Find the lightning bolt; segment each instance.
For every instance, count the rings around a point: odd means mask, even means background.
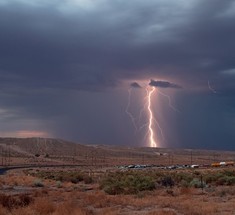
[[[144,98],[144,104],[142,108],[139,113],[139,117],[138,118],[133,116],[133,115],[130,111],[132,89],[131,87],[128,91],[128,102],[125,111],[126,113],[130,118],[135,129],[136,133],[141,131],[142,129],[146,127],[147,131],[144,137],[144,140],[146,140],[148,136],[149,147],[159,147],[159,143],[156,138],[157,134],[155,133],[159,132],[163,141],[165,140],[165,138],[161,127],[158,121],[154,116],[154,114],[152,110],[152,102],[154,93],[157,92],[162,95],[168,98],[169,105],[173,110],[178,111],[172,104],[171,102],[171,98],[167,95],[161,92],[154,87],[146,86],[145,91],[146,89],[146,95]],[[141,124],[141,122],[143,117],[142,116],[144,112],[146,112],[147,120],[147,122]],[[157,130],[153,128],[156,126]]]
[[[148,102],[145,101],[148,101],[148,92],[147,87],[145,88],[146,92],[146,96],[144,98],[144,105],[142,109],[140,111],[138,120],[139,120],[140,123],[143,114],[146,110],[148,105]],[[142,124],[139,128],[139,132],[141,130],[149,124],[147,123]]]
[[[160,93],[158,94],[160,94],[168,99],[168,103],[170,108],[175,111],[179,113],[180,113],[180,111],[172,105],[171,98],[170,96],[164,93],[158,89],[157,91]]]
[[[211,87],[209,80],[208,81],[208,87],[213,93],[217,93],[217,91]]]
[[[137,132],[138,128],[137,130],[137,127],[134,116],[132,114],[129,110],[131,102],[131,95],[132,89],[131,87],[128,91],[128,101],[125,112],[127,113],[127,114],[130,118],[134,127],[136,132]]]
[[[149,141],[150,147],[157,147],[158,145],[155,139],[155,137],[153,129],[153,123],[154,119],[153,114],[151,107],[151,103],[153,92],[154,94],[155,89],[153,86],[151,90],[147,92],[148,100],[148,107],[147,107],[149,114],[148,128],[149,134]]]

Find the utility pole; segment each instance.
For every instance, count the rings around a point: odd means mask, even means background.
[[[3,161],[1,163],[3,167],[4,160],[3,155],[3,146],[1,149],[1,159],[2,157],[1,161]]]
[[[92,148],[91,155],[91,166],[93,166],[94,157],[94,153]]]
[[[10,155],[11,157],[10,152],[10,144],[9,142],[8,149],[8,166],[10,166]]]
[[[193,159],[193,154],[191,149],[191,162],[190,162],[192,166],[193,161],[192,163]]]

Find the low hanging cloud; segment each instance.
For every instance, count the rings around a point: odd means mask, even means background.
[[[140,86],[141,85],[136,82],[133,82],[129,85],[133,88],[143,88]]]
[[[154,87],[165,88],[169,88],[182,89],[182,87],[174,83],[173,83],[166,81],[156,81],[152,79],[151,78],[149,85]]]

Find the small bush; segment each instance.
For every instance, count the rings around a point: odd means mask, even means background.
[[[199,178],[194,178],[190,183],[190,187],[201,188],[207,187],[206,186],[205,182],[198,179]]]
[[[36,179],[33,184],[35,187],[44,187],[44,185],[40,179]]]
[[[171,189],[167,189],[166,192],[168,195],[174,196],[175,195],[173,190]]]
[[[56,183],[56,187],[59,188],[63,187],[62,186],[62,182],[61,181],[57,181]]]
[[[193,180],[193,176],[191,174],[183,172],[181,172],[175,175],[174,176],[175,181],[179,183],[186,182],[184,183],[189,183]]]
[[[168,187],[169,185],[169,187],[173,187],[175,184],[172,178],[173,177],[167,176],[163,178],[161,182],[162,186]]]
[[[23,194],[19,196],[19,202],[18,200],[19,206],[22,206],[20,207],[28,206],[32,201],[33,203],[33,198],[25,194]]]
[[[180,186],[184,188],[188,188],[190,186],[190,182],[188,182],[184,180],[182,180],[180,184]]]
[[[18,203],[17,205],[17,201],[13,196],[1,194],[0,199],[0,201],[1,205],[9,210],[13,209],[13,208],[17,207]]]
[[[209,174],[205,175],[204,178],[205,182],[211,184],[211,183],[215,183],[218,179],[220,176],[221,178],[221,175]]]
[[[217,180],[217,185],[234,185],[235,183],[235,177],[233,176],[224,176],[220,178]]]
[[[75,177],[73,178],[71,178],[70,181],[74,184],[78,183],[79,181],[79,179]]]
[[[81,181],[83,181],[86,183],[92,183],[93,181],[91,177],[90,177],[85,173],[84,173],[77,171],[37,171],[39,172],[34,173],[36,172],[31,173],[32,176],[37,177],[43,179],[47,179],[64,182],[71,182],[75,184]]]
[[[83,179],[85,184],[91,184],[93,182],[93,178],[89,176],[84,176],[84,178]]]
[[[221,173],[223,173],[223,175],[230,176],[234,176],[235,178],[235,171],[233,170],[225,170]]]

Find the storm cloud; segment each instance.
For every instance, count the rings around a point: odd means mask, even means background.
[[[235,77],[234,73],[235,67],[235,45],[234,41],[235,35],[235,4],[233,0],[182,0],[178,1],[172,0],[127,1],[111,0],[53,0],[49,1],[41,0],[0,0],[0,101],[0,135],[28,130],[46,132],[51,136],[60,137],[82,142],[111,144],[131,144],[144,145],[133,134],[131,126],[123,113],[125,108],[126,99],[123,87],[123,83],[127,81],[132,85],[134,80],[147,80],[154,79],[151,85],[156,87],[177,89],[183,85],[183,89],[176,92],[176,97],[185,111],[185,116],[190,116],[190,120],[185,118],[177,119],[175,133],[181,134],[180,138],[168,132],[171,137],[168,142],[168,146],[185,145],[190,141],[193,147],[206,147],[207,141],[214,142],[214,147],[219,147],[226,133],[227,148],[232,148],[231,144],[235,139],[234,127],[235,123]],[[208,119],[208,134],[217,133],[218,138],[203,140],[206,134],[202,133],[195,134],[188,131],[190,122],[196,129],[204,119]],[[193,117],[195,103],[201,111],[201,116]],[[208,88],[208,80],[213,84],[213,88],[221,94],[213,94]],[[215,128],[215,124],[222,125],[223,129]],[[107,117],[102,117],[105,110]],[[103,122],[101,127],[98,122]]]
[[[131,87],[136,88],[142,88],[141,85],[136,82],[132,82],[130,85]]]
[[[181,89],[182,87],[174,83],[171,83],[167,81],[158,81],[160,80],[156,81],[151,79],[149,83],[150,87],[151,86],[162,88],[170,88]]]

